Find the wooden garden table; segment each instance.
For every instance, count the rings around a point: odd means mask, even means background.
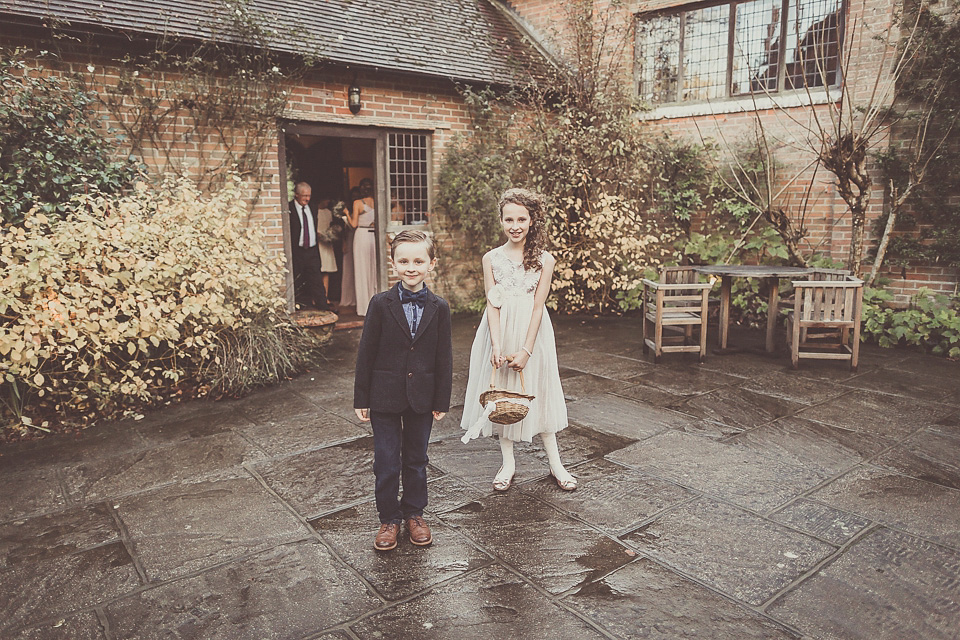
[[[726,350],[727,346],[729,328],[732,281],[734,277],[753,278],[761,278],[767,282],[770,290],[768,304],[768,312],[766,338],[766,350],[769,354],[774,352],[779,299],[779,279],[784,278],[793,278],[813,273],[815,269],[800,267],[756,265],[705,265],[694,268],[700,273],[721,277],[721,302],[718,339],[721,351]]]

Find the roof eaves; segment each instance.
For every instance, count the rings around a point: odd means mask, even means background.
[[[510,6],[501,0],[487,0],[488,3],[503,14],[518,30],[522,35],[531,45],[549,64],[555,70],[562,70],[564,66],[561,59],[552,52],[541,39],[536,36],[529,27],[514,11]]]

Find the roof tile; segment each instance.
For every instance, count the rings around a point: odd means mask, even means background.
[[[334,63],[376,68],[463,80],[508,84],[524,78],[529,69],[541,70],[548,64],[526,33],[488,0],[250,0],[250,7],[274,33],[269,45],[278,51],[308,53]],[[218,23],[228,26],[233,18],[224,15],[224,6],[217,0],[0,0],[0,14],[31,20],[55,18],[81,30],[100,29],[204,39],[214,36]]]

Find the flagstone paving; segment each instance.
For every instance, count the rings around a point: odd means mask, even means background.
[[[576,492],[562,492],[550,478],[540,442],[518,444],[516,484],[504,495],[491,490],[501,455],[494,440],[459,441],[464,396],[475,317],[454,320],[455,359],[454,406],[434,427],[430,448],[428,521],[433,525],[434,545],[420,549],[402,538],[396,551],[379,555],[371,546],[378,524],[373,500],[372,433],[352,412],[352,369],[359,330],[337,332],[316,370],[238,401],[193,402],[91,428],[78,438],[56,437],[0,448],[0,639],[216,638],[233,639],[483,638],[712,638],[736,640],[758,638],[960,639],[960,364],[907,351],[864,347],[859,373],[835,362],[806,363],[794,371],[786,354],[763,355],[760,332],[738,332],[739,353],[711,354],[703,365],[688,354],[667,354],[657,366],[643,354],[635,318],[555,318],[560,365],[571,426],[558,437],[564,459],[582,484]]]

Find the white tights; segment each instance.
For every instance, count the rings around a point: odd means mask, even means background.
[[[542,433],[540,435],[548,460],[551,473],[561,482],[568,482],[574,480],[573,476],[567,471],[561,462],[558,445],[555,433]],[[516,466],[514,454],[514,442],[504,437],[499,438],[503,462],[502,470],[497,474],[496,479],[507,481],[514,476]]]

